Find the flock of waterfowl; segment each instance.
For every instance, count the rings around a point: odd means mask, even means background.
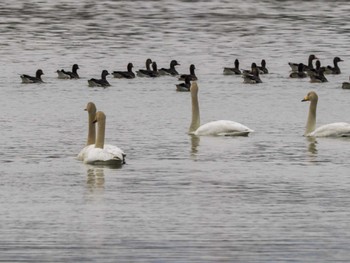
[[[140,69],[134,73],[132,69],[133,69],[133,63],[128,63],[127,67],[127,71],[113,71],[111,74],[116,78],[123,79],[132,79],[136,77],[136,75],[139,77],[145,77],[154,78],[162,76],[177,76],[180,81],[186,81],[176,85],[178,91],[189,91],[190,85],[190,81],[198,80],[195,73],[195,67],[192,63],[189,68],[189,74],[185,74],[179,75],[179,74],[174,66],[181,65],[175,60],[170,61],[170,68],[162,68],[158,70],[156,62],[151,60],[152,59],[147,59],[145,65],[146,63],[146,69]],[[111,73],[104,69],[101,74],[101,79],[92,78],[88,80],[89,87],[101,87],[105,88],[111,86],[106,77]],[[79,68],[78,64],[74,64],[72,67],[72,71],[67,71],[63,69],[56,71],[59,79],[80,79],[79,75],[77,71]],[[26,74],[20,75],[23,83],[44,83],[41,77],[45,73],[40,69],[38,69],[35,76],[31,76]]]
[[[169,68],[162,68],[158,70],[157,63],[148,58],[145,64],[147,68],[137,70],[135,75],[133,71],[133,63],[128,63],[126,71],[113,71],[111,74],[116,78],[134,79],[136,76],[154,78],[168,75],[178,77],[178,79],[184,81],[184,83],[176,84],[177,91],[190,91],[191,81],[197,80],[197,77],[195,73],[195,65],[191,64],[189,68],[189,74],[178,75],[179,74],[174,66],[181,65],[175,60],[171,60]],[[288,63],[291,68],[290,78],[310,78],[310,82],[319,83],[326,82],[328,81],[324,74],[340,74],[341,72],[338,63],[344,61],[338,57],[334,57],[333,62],[333,66],[321,66],[321,63],[315,55],[311,54],[308,59],[308,64],[288,62]],[[262,83],[260,76],[260,74],[268,74],[269,72],[267,68],[265,59],[262,59],[260,67],[255,63],[251,63],[251,70],[241,70],[239,67],[239,61],[237,58],[234,63],[234,67],[224,67],[223,74],[226,75],[242,75],[244,83],[255,84]],[[109,87],[110,83],[108,82],[107,77],[110,73],[104,69],[101,74],[101,79],[92,78],[88,80],[88,85],[91,87]],[[61,79],[79,79],[79,75],[77,71],[79,67],[76,63],[72,67],[72,71],[57,70],[58,78]],[[42,70],[38,69],[35,76],[32,76],[24,74],[21,77],[23,83],[43,83],[41,76],[44,74]],[[343,82],[342,87],[344,89],[350,89],[350,82]],[[313,61],[316,60],[314,68]]]
[[[175,68],[179,63],[175,60],[170,61],[170,68],[165,68],[157,69],[157,64],[150,59],[146,59],[146,69],[139,69],[135,74],[132,70],[134,64],[130,63],[127,66],[127,71],[113,71],[112,74],[115,78],[124,78],[131,79],[137,77],[148,77],[153,78],[166,75],[175,76],[180,80],[184,80],[186,82],[176,85],[176,91],[190,91],[191,95],[192,109],[192,118],[189,130],[189,134],[196,136],[248,136],[253,130],[244,125],[234,121],[226,120],[213,121],[202,125],[200,123],[200,114],[198,98],[198,89],[197,78],[194,64],[190,65],[190,73],[181,75],[177,72]],[[89,164],[96,164],[121,165],[125,163],[125,158],[126,154],[121,149],[116,146],[105,144],[105,133],[106,117],[104,113],[96,110],[96,106],[93,102],[89,102],[85,109],[88,113],[88,136],[86,145],[78,155],[77,159]],[[343,122],[332,123],[316,128],[316,111],[318,99],[317,93],[311,90],[301,101],[310,101],[309,112],[304,135],[314,137],[350,137],[350,124]],[[291,68],[290,78],[304,78],[309,77],[311,82],[323,82],[328,81],[323,74],[339,74],[341,73],[338,63],[342,61],[339,57],[335,57],[333,66],[322,67],[319,61],[315,55],[309,55],[308,64],[298,63],[288,63]],[[251,70],[239,70],[239,59],[235,59],[234,67],[225,67],[223,71],[223,75],[241,75],[243,78],[243,82],[252,84],[261,83],[260,74],[269,74],[264,58],[261,62],[261,66],[257,66],[256,63],[252,63]],[[108,87],[110,85],[106,78],[109,73],[106,69],[101,72],[101,79],[96,79],[92,78],[88,80],[89,87]],[[79,66],[74,64],[71,71],[57,70],[58,78],[63,79],[79,79],[79,75],[77,72]],[[27,75],[20,75],[23,83],[42,83],[43,70],[38,69],[35,77]],[[345,89],[350,89],[350,83],[346,82],[341,87]],[[316,67],[313,66],[313,60],[316,60]]]

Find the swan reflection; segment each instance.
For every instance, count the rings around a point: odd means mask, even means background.
[[[197,147],[199,146],[200,138],[199,136],[191,135],[190,134],[191,140],[191,154],[192,156],[196,155],[196,154],[198,151]]]
[[[308,147],[308,152],[312,154],[317,154],[317,149],[316,144],[317,146],[317,142],[316,138],[312,137],[307,137],[307,141],[309,142]]]
[[[104,190],[105,177],[104,176],[104,169],[102,168],[89,168],[87,171],[87,186],[90,191],[93,192],[97,190],[99,191]]]

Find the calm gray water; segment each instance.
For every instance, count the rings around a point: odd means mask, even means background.
[[[350,91],[341,89],[341,83],[348,80],[350,66],[348,17],[350,6],[347,1],[179,1],[26,1],[3,0],[0,4],[0,59],[1,63],[0,90],[2,112],[0,116],[2,144],[0,155],[0,235],[0,262],[350,262],[350,178],[349,173],[350,139],[326,139],[308,140],[303,135],[309,105],[300,101],[312,89],[319,94],[317,125],[340,121],[350,122],[349,109]],[[179,60],[178,72],[187,73],[192,62],[197,68],[202,123],[219,119],[228,119],[240,122],[257,131],[247,138],[192,137],[187,134],[191,116],[190,94],[175,92],[176,79],[171,77],[148,79],[121,80],[109,78],[112,87],[106,89],[88,88],[87,79],[100,76],[101,70],[123,70],[128,62],[133,62],[135,69],[143,68],[147,57],[157,61],[159,68],[168,66],[171,59]],[[127,154],[127,164],[120,169],[85,165],[74,158],[85,144],[87,132],[87,113],[83,110],[88,101],[92,101],[107,114],[106,143],[120,146]],[[342,75],[328,76],[329,83],[313,84],[306,80],[289,79],[289,61],[306,63],[310,53],[317,55],[323,65],[330,65],[334,56],[339,56],[345,61],[340,64]],[[271,74],[261,76],[263,83],[258,85],[243,84],[242,78],[222,75],[223,66],[232,66],[235,58],[240,60],[242,68],[248,68],[253,61],[259,63],[264,57]],[[81,80],[58,80],[55,71],[62,68],[69,69],[73,63],[79,63]],[[33,74],[39,68],[43,69],[45,84],[21,85],[19,74]]]

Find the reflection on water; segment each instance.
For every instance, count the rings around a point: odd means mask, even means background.
[[[197,147],[199,146],[200,141],[200,137],[198,136],[193,135],[189,135],[191,139],[191,156],[195,157],[198,151]]]
[[[300,98],[310,90],[316,90],[320,98],[320,124],[349,118],[348,109],[350,93],[340,88],[350,69],[349,48],[349,10],[347,1],[274,1],[237,0],[189,1],[185,0],[135,1],[1,0],[0,5],[0,51],[2,66],[0,97],[4,114],[0,115],[2,143],[0,174],[1,222],[0,261],[11,262],[272,262],[292,260],[296,262],[348,262],[350,206],[349,140],[304,138],[302,134],[305,116],[305,105],[300,106]],[[113,70],[123,68],[131,61],[136,69],[142,68],[147,57],[157,61],[158,67],[168,67],[171,59],[179,60],[178,72],[187,73],[192,62],[198,69],[201,109],[205,121],[229,118],[255,128],[256,133],[246,138],[214,138],[191,136],[185,133],[190,110],[190,96],[174,92],[177,79],[171,77],[125,80],[109,78],[112,87],[103,90],[88,88],[86,79],[100,75],[102,69]],[[93,100],[108,116],[106,141],[125,149],[128,155],[127,164],[122,167],[86,166],[72,157],[80,150],[86,139],[86,114],[80,109]],[[315,53],[323,65],[331,64],[334,56],[344,57],[341,67],[343,74],[327,76],[330,82],[319,85],[305,80],[290,80],[288,61],[305,62],[310,53]],[[249,68],[252,63],[266,59],[271,73],[264,76],[262,85],[244,85],[241,77],[222,75],[223,67],[233,64],[236,57],[240,60],[241,68]],[[40,85],[21,85],[19,74],[34,72],[39,67],[44,69],[46,84]],[[54,70],[71,67],[75,63],[79,64],[81,79],[74,81],[58,80]]]
[[[87,187],[91,193],[97,193],[95,192],[102,193],[104,189],[105,180],[104,173],[104,168],[89,168],[87,171]]]
[[[317,149],[316,144],[317,146],[317,141],[315,137],[306,137],[306,138],[308,142],[308,152],[315,155],[317,154]]]

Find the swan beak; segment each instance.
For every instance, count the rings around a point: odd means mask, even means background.
[[[309,101],[309,97],[307,96],[306,96],[300,101],[302,102]]]

